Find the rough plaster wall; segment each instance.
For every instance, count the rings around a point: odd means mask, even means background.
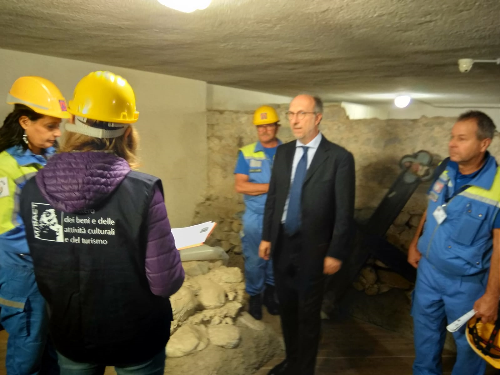
[[[227,87],[208,84],[207,87],[207,110],[235,110],[239,111],[246,110],[254,110],[265,103],[269,105],[276,104],[287,104],[291,101],[292,97],[268,94],[260,92],[238,89]]]
[[[500,89],[498,83],[500,68],[492,64],[476,64],[469,74],[459,74],[456,61],[460,58],[491,59],[500,57],[499,0],[441,0],[437,1],[393,0],[214,0],[207,10],[186,14],[166,8],[154,0],[25,0],[21,1],[2,1],[0,16],[0,47],[197,79],[215,84],[291,96],[302,89],[323,95],[329,101],[358,101],[387,100],[383,95],[407,91],[431,102],[499,103]]]
[[[189,225],[192,220],[196,203],[200,200],[205,191],[207,171],[206,122],[206,83],[198,81],[97,64],[4,50],[0,50],[0,98],[4,98],[16,78],[25,75],[38,75],[53,81],[60,89],[65,97],[69,100],[78,81],[93,70],[109,70],[126,78],[132,86],[136,94],[137,106],[140,116],[136,126],[141,138],[139,155],[141,160],[140,171],[158,176],[163,180],[166,205],[173,226]],[[0,104],[0,117],[2,121],[12,108],[1,99]]]
[[[384,104],[365,104],[342,102],[341,105],[345,110],[349,119],[370,119],[374,118],[383,119],[419,119],[424,116],[427,117],[447,117],[456,118],[461,114],[470,110],[479,110],[491,117],[495,124],[500,125],[500,106],[485,106],[480,104],[464,106],[465,105],[445,106],[433,106],[413,99],[409,106],[405,108],[398,108],[391,102]]]
[[[325,106],[324,119],[320,127],[323,134],[330,140],[343,146],[354,154],[356,165],[356,208],[359,215],[367,215],[377,206],[400,172],[399,161],[402,156],[424,150],[430,151],[438,162],[448,155],[447,147],[450,131],[456,118],[436,117],[423,117],[417,120],[349,120],[346,116],[343,108],[335,104]],[[252,111],[209,111],[207,115],[208,131],[208,195],[206,201],[199,205],[197,214],[198,218],[237,222],[239,212],[244,210],[242,195],[235,193],[233,172],[239,147],[257,141],[255,129],[251,124]],[[409,215],[420,215],[425,208],[426,200],[425,193],[428,187],[429,183],[421,185],[403,210]],[[282,121],[282,126],[279,132],[279,138],[286,142],[294,139],[286,121]],[[215,232],[215,236],[224,241],[233,242],[230,227],[224,224],[224,234]],[[500,157],[500,137],[497,135],[490,149],[493,155]],[[285,118],[286,106],[281,106],[278,111],[281,119]],[[405,237],[410,240],[411,231]],[[240,227],[233,224],[234,229]]]

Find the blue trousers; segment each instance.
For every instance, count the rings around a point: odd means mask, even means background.
[[[150,360],[140,364],[123,367],[115,367],[115,370],[118,375],[163,375],[164,373],[166,355],[164,350],[156,355]],[[65,357],[58,353],[59,362],[61,370],[61,375],[103,375],[105,371],[106,366],[86,363],[81,363],[75,362]]]
[[[274,285],[274,275],[273,271],[272,260],[266,261],[259,257],[258,252],[259,246],[262,239],[263,214],[257,214],[250,211],[246,210],[243,216],[243,230],[242,245],[245,264],[245,272],[246,292],[251,296],[257,295],[263,292],[265,288],[265,284]]]
[[[45,306],[45,302],[38,289],[35,279],[33,269],[27,267],[5,266],[0,266],[0,302],[1,308],[0,321],[9,335],[7,344],[6,367],[8,375],[38,375],[42,367],[42,361],[48,338],[48,318]],[[58,373],[57,362],[54,361],[52,370],[44,366],[44,373]]]
[[[446,325],[454,321],[473,308],[474,302],[484,294],[488,276],[487,272],[471,276],[453,276],[444,274],[433,267],[426,259],[422,258],[418,266],[417,279],[412,302],[412,315],[414,322],[414,341],[416,357],[413,367],[413,375],[442,375],[441,357],[446,335]],[[461,329],[453,334],[457,348],[457,358],[451,375],[479,375],[484,374],[486,367],[486,362],[471,349],[465,337],[465,324]]]

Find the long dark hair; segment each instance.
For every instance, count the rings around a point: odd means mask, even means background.
[[[19,120],[22,116],[26,116],[32,121],[36,121],[44,116],[37,113],[27,106],[20,104],[15,104],[14,110],[6,117],[0,130],[0,153],[7,149],[14,146],[21,145],[25,151],[29,147],[23,140],[24,129],[20,126]]]

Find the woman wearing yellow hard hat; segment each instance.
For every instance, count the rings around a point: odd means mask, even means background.
[[[133,90],[125,79],[110,72],[92,72],[79,82],[67,110],[74,116],[68,125],[59,152],[34,179],[28,182],[22,193],[20,209],[21,215],[26,221],[26,231],[38,284],[51,312],[49,325],[51,337],[58,352],[61,375],[79,374],[102,375],[106,366],[114,366],[118,374],[163,375],[165,364],[165,347],[170,335],[172,311],[168,297],[180,288],[184,279],[184,273],[171,231],[164,202],[162,184],[158,178],[131,170],[136,164],[137,135],[132,125],[138,118]]]
[[[15,105],[13,111],[6,117],[0,130],[0,313],[0,322],[9,334],[6,359],[7,374],[36,374],[42,369],[49,371],[53,368],[57,369],[57,361],[44,353],[47,348],[48,319],[46,315],[45,302],[38,289],[35,279],[32,260],[26,239],[25,226],[19,215],[19,198],[21,190],[27,181],[46,165],[47,159],[54,154],[56,141],[61,134],[59,127],[62,119],[71,117],[67,111],[65,100],[58,88],[52,82],[40,77],[21,77],[15,81],[8,94],[7,103]]]

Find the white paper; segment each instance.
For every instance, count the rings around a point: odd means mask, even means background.
[[[176,246],[178,250],[191,247],[200,245],[204,243],[216,225],[215,222],[210,221],[207,222],[188,227],[180,228],[172,228],[172,233],[174,237]]]

